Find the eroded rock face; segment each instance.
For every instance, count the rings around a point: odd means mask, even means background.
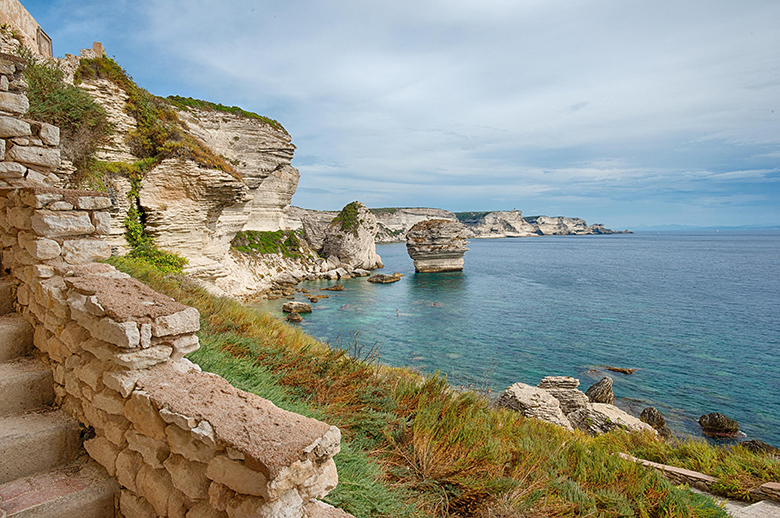
[[[375,238],[377,229],[376,218],[361,202],[353,202],[344,207],[337,217],[329,224],[322,246],[322,253],[333,267],[345,266],[352,270],[356,268],[370,270],[382,267],[381,257],[376,253]]]
[[[664,438],[669,438],[672,436],[671,431],[666,425],[665,417],[654,407],[647,407],[640,413],[640,420],[646,423],[652,427]]]
[[[525,237],[543,234],[537,227],[527,222],[522,216],[522,212],[518,210],[511,211],[498,211],[492,212],[472,218],[466,219],[462,221],[473,235],[468,237],[491,238],[518,237]]]
[[[203,168],[191,161],[176,159],[167,159],[147,174],[140,190],[140,203],[146,215],[146,229],[161,249],[181,254],[189,260],[188,271],[199,277],[212,280],[218,277],[227,275],[220,261],[227,257],[232,237],[245,225],[247,214],[242,208],[251,200],[246,184],[223,171]]]
[[[465,231],[463,225],[456,221],[435,219],[423,221],[416,224],[407,232],[406,241],[407,250],[414,263],[416,272],[427,273],[454,271],[462,271],[464,262],[463,256],[468,249],[466,246],[468,243],[463,236]]]
[[[657,433],[651,426],[630,415],[611,404],[593,403],[584,408],[572,413],[567,416],[572,426],[585,432],[591,435],[599,435],[617,429],[623,429],[634,432],[651,431]]]
[[[245,206],[249,214],[244,230],[273,231],[290,227],[287,221],[286,211],[290,206],[291,199],[297,187],[300,174],[291,164],[295,148],[289,135],[281,126],[277,127],[259,119],[228,112],[193,108],[178,111],[179,116],[187,125],[188,131],[211,148],[214,152],[227,158],[241,175],[253,199]]]
[[[572,429],[571,424],[562,411],[558,400],[545,390],[518,382],[507,388],[495,403],[496,407],[510,409],[518,412],[527,417],[540,419],[560,426],[568,430]]]
[[[614,400],[613,385],[613,380],[609,377],[603,377],[600,381],[591,386],[585,393],[591,402],[598,403],[613,404]]]

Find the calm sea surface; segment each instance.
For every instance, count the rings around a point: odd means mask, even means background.
[[[471,241],[463,273],[417,274],[403,244],[381,245],[376,248],[386,264],[384,271],[406,274],[399,283],[384,285],[368,283],[365,278],[343,281],[346,289],[314,304],[314,313],[304,316],[303,328],[313,336],[333,344],[346,344],[357,331],[360,343],[379,345],[383,363],[445,373],[453,384],[489,388],[495,393],[518,381],[534,385],[545,375],[567,375],[580,378],[582,391],[608,373],[614,380],[614,390],[620,405],[638,414],[644,406],[656,405],[676,432],[700,434],[695,420],[703,413],[719,412],[738,420],[747,437],[780,445],[780,232],[712,232],[703,233],[638,233],[633,235],[544,237]],[[606,365],[639,369],[630,376],[604,371]],[[312,292],[335,282],[302,282]],[[278,313],[281,300],[261,306]]]

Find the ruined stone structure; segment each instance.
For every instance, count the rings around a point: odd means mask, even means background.
[[[42,57],[53,57],[52,40],[43,30],[37,22],[18,0],[0,0],[0,24],[3,28],[3,43],[2,52],[7,52],[18,44],[23,45]]]
[[[233,387],[221,377],[203,372],[183,356],[198,348],[199,311],[178,303],[105,264],[93,262],[109,257],[110,198],[103,193],[46,187],[46,171],[58,167],[57,128],[22,120],[26,99],[21,91],[0,95],[2,185],[0,193],[0,382],[3,396],[0,411],[0,515],[107,517],[119,510],[125,518],[164,516],[202,518],[349,516],[318,501],[337,485],[337,474],[333,457],[340,449],[340,432],[336,427],[280,409],[271,402]],[[0,55],[1,84],[9,83],[25,64]]]

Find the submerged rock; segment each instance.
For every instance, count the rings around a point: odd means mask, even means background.
[[[385,284],[386,283],[391,283],[399,281],[403,275],[397,272],[391,274],[375,274],[371,276],[367,279],[368,282]]]
[[[606,369],[613,372],[621,373],[627,375],[633,374],[638,369],[634,368],[626,368],[610,366],[607,366]]]
[[[428,273],[454,271],[462,271],[464,262],[463,256],[468,249],[465,245],[469,244],[464,237],[466,230],[462,224],[456,221],[435,219],[418,222],[406,233],[406,244],[409,255],[414,261],[415,272]]]
[[[613,404],[614,400],[613,385],[613,380],[609,377],[603,377],[600,381],[591,386],[585,393],[591,402],[598,403]]]
[[[665,417],[654,407],[647,407],[640,413],[640,420],[646,423],[655,429],[660,435],[666,439],[671,438],[671,430],[666,425]]]
[[[321,291],[344,291],[344,286],[341,284],[333,284],[335,285],[329,287],[323,288],[321,288]]]
[[[555,397],[545,390],[518,382],[508,387],[495,403],[495,407],[511,409],[518,412],[526,417],[540,419],[562,427],[571,430],[572,426],[561,409],[559,401]]]
[[[715,437],[736,437],[739,432],[739,426],[737,422],[719,413],[710,413],[699,417],[699,424],[703,427],[703,434]]]
[[[282,308],[282,312],[293,313],[291,312],[300,313],[307,313],[312,312],[312,306],[307,303],[296,301],[291,301],[285,303]]]
[[[628,431],[651,431],[657,433],[651,426],[630,415],[611,404],[597,403],[592,403],[586,407],[570,414],[567,416],[572,426],[591,435],[599,435],[617,429],[624,429]]]

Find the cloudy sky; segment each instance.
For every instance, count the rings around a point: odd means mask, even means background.
[[[308,208],[336,209],[357,198],[371,207],[430,206],[458,211],[520,209],[527,215],[568,215],[618,228],[676,224],[700,226],[780,225],[780,2],[773,0],[726,1],[524,0],[308,1],[292,0],[20,0],[53,39],[55,54],[76,53],[96,40],[146,89],[160,96],[175,94],[235,105],[275,118],[288,129],[298,149],[293,163],[302,173],[294,204]]]

